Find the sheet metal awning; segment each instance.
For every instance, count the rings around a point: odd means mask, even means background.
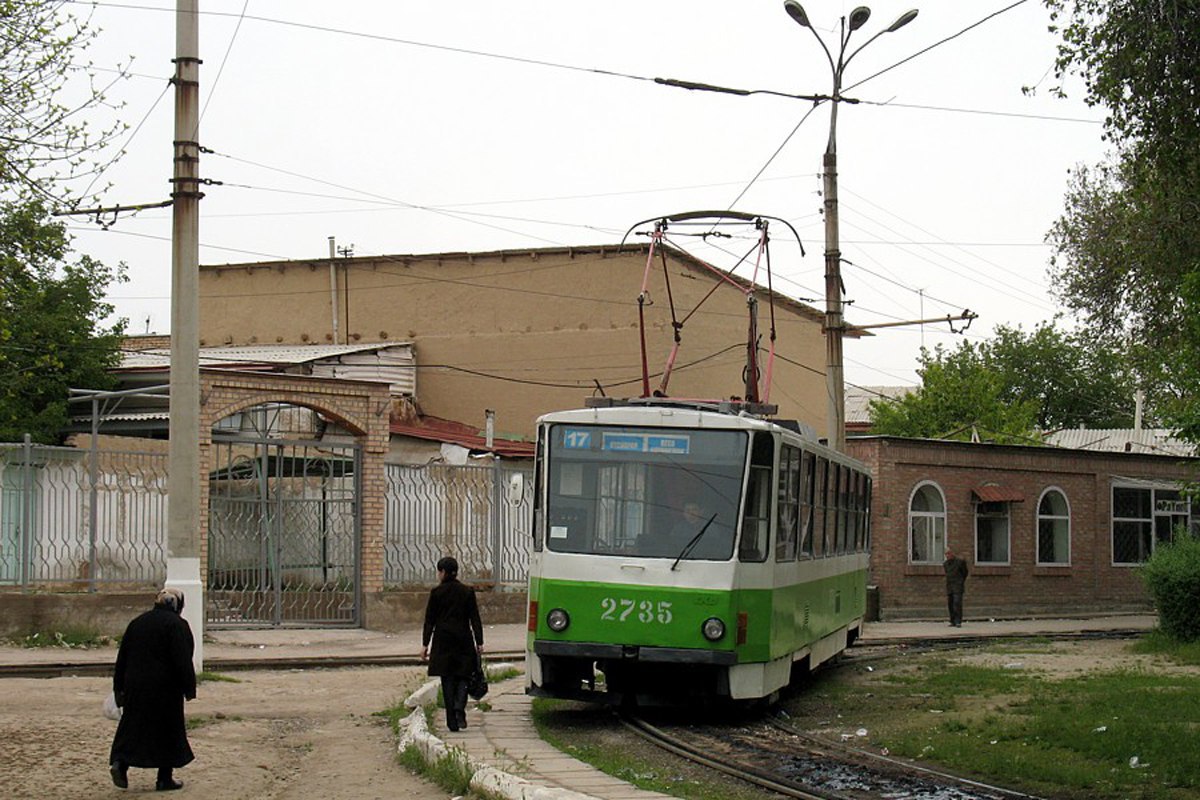
[[[1026,498],[1020,490],[995,484],[987,484],[973,487],[972,492],[980,502],[1023,502]]]

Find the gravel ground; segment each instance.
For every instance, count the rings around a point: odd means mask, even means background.
[[[445,800],[446,792],[414,776],[396,763],[394,737],[384,722],[372,714],[398,703],[425,680],[424,669],[403,667],[229,673],[240,682],[202,682],[197,700],[187,704],[186,713],[195,726],[188,734],[197,760],[175,774],[185,785],[180,797],[234,800],[244,798],[350,800],[403,797],[415,800]],[[109,679],[68,677],[49,679],[0,679],[0,797],[87,800],[154,793],[154,770],[130,769],[130,789],[121,791],[111,784],[107,761],[115,723],[103,718],[100,707],[111,686]]]

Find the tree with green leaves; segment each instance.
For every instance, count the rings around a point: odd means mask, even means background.
[[[1079,313],[1091,328],[1104,335],[1126,337],[1130,355],[1153,405],[1196,441],[1200,441],[1200,376],[1193,365],[1200,359],[1200,333],[1192,322],[1200,315],[1200,1],[1111,2],[1104,0],[1045,0],[1061,38],[1057,63],[1058,78],[1078,75],[1085,81],[1088,103],[1106,111],[1104,136],[1114,147],[1107,163],[1077,169],[1069,188],[1064,212],[1048,236],[1058,251],[1051,265],[1056,291],[1068,307]]]
[[[88,125],[91,110],[111,111],[89,65],[80,65],[82,55],[97,34],[66,0],[0,0],[0,198],[0,260],[0,441],[19,441],[26,432],[42,443],[57,442],[68,419],[69,388],[109,388],[113,383],[108,371],[117,364],[124,321],[107,328],[102,324],[114,309],[102,299],[108,286],[122,279],[123,267],[111,269],[85,255],[72,255],[64,225],[49,218],[47,204],[62,204],[80,179],[90,179],[85,196],[95,182],[102,153],[121,126],[118,121],[96,129]]]
[[[1120,349],[1091,334],[1063,331],[1050,321],[1027,333],[1021,327],[997,326],[993,338],[976,344],[966,339],[954,350],[922,351],[919,389],[900,399],[871,402],[872,430],[877,433],[910,437],[968,439],[974,435],[989,441],[1027,444],[1039,441],[1037,432],[1085,425],[1094,428],[1128,427],[1132,421],[1134,381]]]
[[[1118,342],[1106,338],[1094,331],[1063,331],[1055,321],[1040,324],[1027,334],[1021,327],[996,326],[993,338],[980,345],[985,367],[998,375],[1002,384],[1001,399],[1004,403],[1033,401],[1037,406],[1036,426],[1043,431],[1083,426],[1099,429],[1130,427],[1133,423],[1136,382],[1127,357]]]
[[[105,85],[100,84],[97,72],[81,57],[99,32],[90,27],[88,18],[71,13],[76,6],[66,0],[0,0],[0,190],[9,195],[24,194],[63,203],[80,179],[93,178],[82,191],[87,195],[101,169],[99,160],[115,135],[125,128],[119,120],[95,127],[89,124],[92,111],[101,110],[111,121],[112,117],[105,91],[125,75],[121,70]]]
[[[1037,403],[1030,400],[1014,403],[1003,401],[1004,385],[998,374],[987,368],[982,348],[964,340],[953,352],[939,346],[932,351],[922,349],[920,375],[923,383],[916,391],[894,400],[871,401],[870,408],[873,433],[907,437],[970,440],[974,437],[1001,443],[1030,443],[1036,434]]]
[[[114,270],[84,255],[72,258],[64,225],[49,218],[44,207],[37,201],[0,203],[0,441],[20,441],[27,432],[39,443],[57,443],[68,420],[69,388],[111,388],[115,380],[109,371],[118,364],[125,321],[106,328],[102,323],[114,310],[102,298],[110,285],[122,279],[122,268]]]

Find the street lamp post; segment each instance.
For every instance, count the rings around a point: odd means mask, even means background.
[[[845,424],[843,346],[844,329],[838,213],[836,133],[837,117],[844,70],[854,56],[881,35],[897,30],[912,21],[918,14],[917,10],[908,10],[887,28],[877,33],[847,55],[846,50],[851,34],[866,23],[871,13],[869,8],[862,6],[854,8],[848,17],[841,17],[838,52],[836,60],[822,38],[812,26],[804,9],[797,0],[785,0],[784,9],[794,21],[811,31],[825,53],[830,66],[833,80],[829,136],[823,160],[823,184],[825,227],[825,289],[826,305],[825,322],[828,443],[839,452],[845,450]]]

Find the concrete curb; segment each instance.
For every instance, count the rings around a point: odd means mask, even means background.
[[[414,746],[428,766],[444,758],[460,758],[472,773],[470,784],[472,790],[491,793],[506,800],[598,800],[598,798],[568,789],[542,786],[490,766],[471,760],[463,748],[449,746],[430,731],[425,718],[424,707],[435,704],[440,681],[431,679],[410,695],[403,704],[414,711],[399,723],[400,731],[399,752]],[[511,664],[488,665],[489,670],[512,668]]]

